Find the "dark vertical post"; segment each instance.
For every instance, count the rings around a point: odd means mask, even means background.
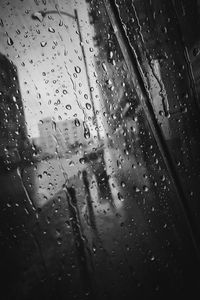
[[[77,24],[78,32],[80,41],[81,51],[82,49],[82,54],[84,62],[86,75],[88,86],[90,96],[92,107],[93,115],[93,119],[95,127],[96,127],[98,140],[99,140],[99,130],[97,122],[96,114],[95,113],[94,100],[91,88],[91,83],[90,79],[89,74],[87,63],[85,51],[83,44],[83,40],[81,31],[79,19],[77,10],[75,8],[74,13],[75,13],[75,17]]]
[[[85,169],[82,173],[83,177],[83,182],[85,187],[86,193],[86,200],[88,211],[90,224],[92,228],[95,232],[96,234],[97,232],[97,228],[95,220],[94,209],[93,211],[92,201],[89,188],[89,184],[87,172]]]
[[[91,280],[90,273],[87,263],[87,255],[85,247],[84,239],[81,227],[81,222],[79,213],[78,208],[76,194],[75,189],[72,187],[68,187],[66,190],[66,195],[68,203],[69,208],[69,212],[71,223],[72,229],[74,236],[75,244],[80,271],[81,278],[83,282],[83,288],[85,293],[89,293],[93,294],[92,288],[92,284]]]

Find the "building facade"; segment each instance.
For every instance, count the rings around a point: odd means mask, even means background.
[[[39,131],[39,137],[36,142],[38,146],[41,150],[42,155],[55,156],[57,153],[59,156],[63,156],[70,152],[72,152],[81,146],[86,148],[89,141],[90,143],[90,139],[85,139],[83,121],[76,119],[71,119],[58,122],[55,122],[52,118],[48,117],[43,119],[38,125]]]
[[[29,145],[29,140],[28,138],[23,105],[16,66],[4,55],[0,54],[0,157],[2,164],[14,165],[26,157],[26,153]]]

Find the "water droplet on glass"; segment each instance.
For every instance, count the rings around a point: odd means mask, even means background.
[[[129,153],[128,149],[125,149],[124,151],[125,155],[127,155],[128,157]]]
[[[90,137],[90,133],[89,128],[85,122],[83,122],[84,130],[84,135],[85,139],[89,139]]]
[[[40,12],[36,12],[32,14],[32,19],[38,20],[38,21],[42,22],[44,17],[44,13]]]
[[[4,27],[4,24],[2,19],[0,19],[0,26],[3,27]]]
[[[153,261],[155,260],[155,256],[151,256],[150,260]]]
[[[80,73],[81,72],[81,68],[78,66],[76,66],[75,69],[76,73]]]
[[[75,122],[75,126],[78,127],[80,126],[80,122],[76,117]]]
[[[117,166],[120,170],[122,167],[122,165],[120,161],[118,159],[117,162]]]
[[[43,41],[40,43],[41,47],[45,47],[47,44],[47,42],[45,41]]]
[[[85,164],[85,158],[80,158],[79,161],[81,164]]]
[[[124,199],[122,195],[121,195],[119,191],[117,195],[119,197],[117,198],[121,201],[124,201]]]
[[[96,253],[96,247],[93,243],[92,251],[93,249],[93,253]]]
[[[7,43],[10,47],[11,46],[14,44],[13,40],[9,37],[7,39]]]
[[[55,29],[51,27],[49,27],[48,30],[49,32],[54,33],[55,31]]]
[[[75,165],[74,161],[70,161],[69,164],[69,166],[74,166]]]
[[[63,238],[59,237],[57,239],[57,244],[60,245],[62,244],[62,239]]]
[[[103,61],[102,66],[103,70],[106,72],[107,72],[107,68],[105,63]]]
[[[124,188],[126,186],[125,182],[122,181],[121,184],[122,187]]]
[[[69,104],[65,106],[67,110],[71,110],[72,108],[70,104]]]
[[[140,193],[140,189],[138,187],[134,187],[134,191],[138,193],[139,191]]]
[[[147,186],[143,186],[143,189],[146,193],[149,189]]]
[[[193,55],[196,56],[200,53],[200,49],[198,48],[194,48],[193,51]]]
[[[90,103],[86,103],[86,107],[89,111],[91,108],[91,104]]]

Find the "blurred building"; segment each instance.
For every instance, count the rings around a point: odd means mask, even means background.
[[[38,139],[38,143],[41,149],[42,153],[52,155],[54,155],[56,150],[56,143],[54,137],[55,134],[53,130],[53,122],[51,118],[46,118],[40,121],[42,122],[39,125],[38,123],[39,133],[40,135]]]
[[[69,152],[74,150],[80,146],[87,147],[88,142],[84,136],[84,129],[83,122],[78,120],[79,119],[68,120],[57,122],[53,121],[51,117],[50,117],[40,120],[42,121],[38,124],[39,132],[40,136],[36,139],[35,138],[35,143],[41,150],[42,155],[54,156],[56,153],[61,156],[63,156]]]
[[[0,54],[0,155],[1,163],[6,164],[15,164],[17,163],[26,156],[26,151],[29,147],[29,142],[28,138],[23,105],[18,78],[17,69],[13,63],[4,55]]]

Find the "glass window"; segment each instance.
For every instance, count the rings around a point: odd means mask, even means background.
[[[1,254],[0,263],[3,276],[3,291],[6,299],[129,299],[135,298],[141,299],[157,295],[161,297],[190,295],[198,289],[196,272],[198,268],[199,206],[198,202],[199,188],[199,174],[198,106],[191,64],[188,55],[189,41],[181,35],[186,31],[182,25],[178,8],[184,9],[184,1],[130,1],[107,1],[22,0],[8,1],[1,0],[0,22],[0,206],[0,240]]]

